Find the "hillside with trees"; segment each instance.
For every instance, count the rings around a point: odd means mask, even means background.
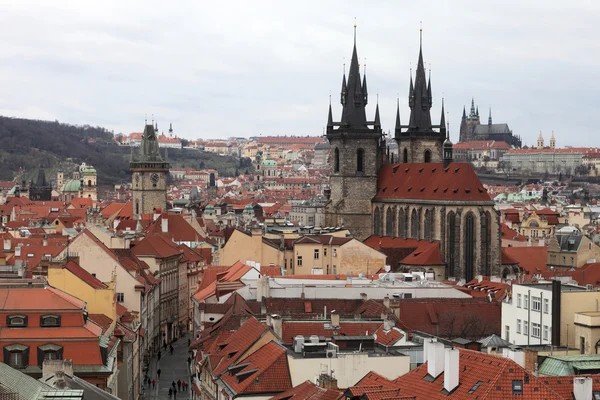
[[[48,178],[54,177],[59,164],[75,165],[84,162],[92,165],[98,170],[98,185],[111,185],[130,181],[129,161],[132,148],[118,145],[113,139],[113,133],[102,127],[93,127],[88,125],[78,126],[52,121],[46,121],[11,118],[0,116],[0,180],[12,180],[20,167],[25,170],[24,179],[35,179],[39,167],[45,167]],[[221,176],[233,176],[236,172],[243,173],[252,168],[250,160],[223,156],[191,149],[168,149],[168,157],[173,167],[202,168],[210,168],[218,170]],[[138,147],[132,151],[139,151]]]

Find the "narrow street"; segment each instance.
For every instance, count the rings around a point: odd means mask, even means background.
[[[145,394],[143,399],[169,399],[168,393],[173,381],[181,380],[189,384],[190,380],[189,370],[187,360],[189,355],[188,350],[188,335],[177,340],[173,345],[174,349],[173,355],[170,354],[168,345],[166,351],[161,348],[161,358],[159,362],[155,356],[152,360],[150,367],[149,375],[151,379],[156,379],[157,383],[155,388],[150,387],[146,384],[144,387]],[[184,400],[191,398],[190,388],[185,391],[178,392],[174,398],[172,395],[171,399]],[[161,374],[160,379],[157,378],[157,369],[161,369]]]

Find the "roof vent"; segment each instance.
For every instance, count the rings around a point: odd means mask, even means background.
[[[418,172],[421,173],[422,173],[422,172],[424,168],[420,168]]]
[[[436,193],[438,189],[437,187],[433,189],[433,192]]]
[[[435,172],[437,169],[438,168],[433,168],[432,171],[432,173],[436,173]]]
[[[454,171],[454,173],[457,173],[458,172],[460,168],[456,168]]]
[[[465,191],[466,193],[470,193],[471,190],[468,188],[466,188]]]
[[[395,166],[393,169],[393,173],[394,175],[397,171],[399,167],[400,166]]]
[[[425,189],[425,187],[422,187],[420,191],[421,192],[423,192]]]
[[[398,186],[397,185],[394,189],[394,193],[395,192],[398,190]]]
[[[412,187],[410,187],[406,190],[409,192],[411,191]]]
[[[453,188],[453,193],[455,193],[455,195],[458,191],[459,190],[455,188],[454,190]]]
[[[406,168],[405,171],[405,173],[408,173],[410,169],[411,168]]]
[[[448,188],[446,188],[442,191],[445,193],[447,192]]]

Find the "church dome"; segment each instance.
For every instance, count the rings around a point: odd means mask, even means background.
[[[264,160],[262,163],[263,167],[276,167],[277,165],[275,161],[273,160]]]
[[[79,190],[81,186],[81,181],[79,180],[73,179],[68,181],[67,181],[64,186],[63,192],[79,192]]]
[[[93,166],[89,165],[91,166],[86,166],[82,171],[82,172],[84,175],[88,175],[93,174],[93,175],[97,174],[97,173],[96,169]]]
[[[453,146],[452,142],[447,138],[443,143],[443,148],[448,148]]]

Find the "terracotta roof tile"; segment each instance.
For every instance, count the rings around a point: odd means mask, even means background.
[[[107,285],[100,281],[86,270],[80,266],[74,260],[69,260],[63,267],[83,281],[91,287],[95,289],[106,289]]]
[[[113,323],[113,320],[109,317],[103,314],[89,314],[89,320],[93,321],[95,323],[102,328],[102,333],[105,334]]]
[[[338,400],[342,394],[340,391],[322,388],[309,381],[305,381],[299,385],[282,393],[271,398],[270,400]]]

